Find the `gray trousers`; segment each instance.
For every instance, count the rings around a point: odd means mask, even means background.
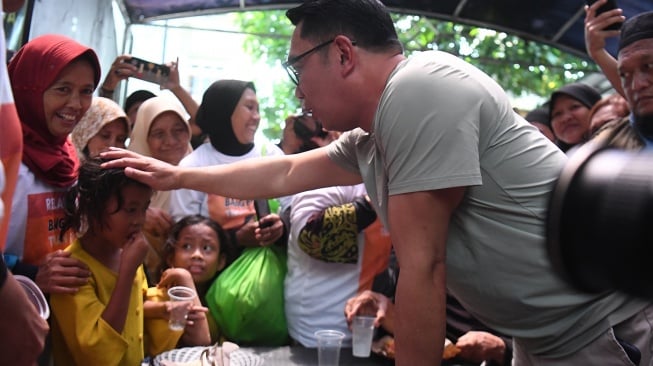
[[[650,305],[632,317],[608,330],[599,337],[577,352],[566,357],[556,358],[546,358],[530,354],[520,345],[518,340],[514,340],[513,366],[572,366],[589,365],[612,366],[631,366],[636,365],[630,359],[624,347],[617,339],[630,343],[641,352],[641,360],[638,366],[653,366],[653,304]]]

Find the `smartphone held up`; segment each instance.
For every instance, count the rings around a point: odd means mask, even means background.
[[[605,4],[601,5],[596,11],[596,16],[608,11],[619,8],[615,0],[607,0]],[[604,28],[604,30],[618,30],[621,28],[622,22],[616,22]],[[600,0],[586,0],[587,5],[590,6]]]
[[[165,84],[168,80],[170,73],[170,69],[168,66],[147,61],[140,58],[135,57],[131,57],[129,60],[125,61],[137,67],[137,72],[132,76],[139,79],[155,83],[161,85]]]
[[[259,222],[259,227],[264,228],[271,226],[273,222],[260,222],[263,217],[267,216],[271,213],[269,204],[267,199],[254,199],[254,205],[256,213],[257,218]]]

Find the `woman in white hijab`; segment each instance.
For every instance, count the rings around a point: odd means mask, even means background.
[[[145,101],[138,110],[130,139],[129,150],[164,161],[170,164],[177,165],[182,158],[193,151],[190,144],[191,128],[186,115],[181,106],[174,100],[164,97],[154,97]],[[174,222],[169,214],[170,191],[155,191],[147,213],[144,228],[144,232],[152,248],[156,253],[151,251],[146,260],[145,265],[149,280],[154,283],[158,282],[159,276],[158,269],[161,259],[162,249],[168,234],[169,230]]]

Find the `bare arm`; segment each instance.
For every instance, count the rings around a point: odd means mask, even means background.
[[[201,301],[199,296],[195,296],[192,307],[188,315],[187,322],[181,340],[181,344],[190,346],[209,345],[211,342],[208,321],[206,315],[209,309],[201,305]],[[168,268],[162,275],[158,287],[169,288],[175,286],[185,286],[191,288],[197,295],[197,291],[191,275],[186,269],[180,268]]]
[[[624,93],[617,66],[617,61],[605,48],[606,42],[606,38],[619,36],[620,31],[616,30],[602,30],[607,26],[617,22],[623,22],[625,18],[622,15],[622,9],[615,9],[596,16],[596,10],[606,2],[605,0],[599,0],[591,6],[585,6],[586,17],[584,22],[585,26],[585,42],[588,55],[595,61],[611,84],[620,95],[624,96]]]
[[[129,167],[125,171],[128,176],[138,180],[158,190],[166,190],[184,188],[241,199],[263,198],[284,196],[307,190],[323,187],[341,185],[353,185],[361,182],[361,176],[342,168],[328,158],[325,147],[299,154],[248,159],[229,164],[206,167],[192,168],[177,167],[122,149],[111,148],[111,150],[100,155],[106,159],[117,159],[103,164],[104,168]]]
[[[188,91],[181,86],[178,65],[178,58],[176,61],[168,63],[167,66],[170,67],[170,74],[168,80],[165,84],[161,85],[161,89],[167,89],[171,91],[182,104],[189,115],[189,122],[191,127],[192,135],[197,136],[202,133],[201,129],[195,123],[195,118],[199,105],[192,97]]]
[[[397,287],[395,303],[396,307],[395,337],[396,341],[396,366],[415,366],[420,365],[431,366],[440,364],[445,336],[446,314],[446,241],[451,214],[463,198],[464,188],[460,187],[433,191],[418,192],[391,196],[388,205],[388,213],[392,240],[395,246],[401,272]]]
[[[142,234],[138,234],[130,240],[125,246],[121,255],[121,261],[115,288],[112,293],[111,297],[101,317],[117,332],[122,334],[128,311],[132,285],[137,271],[147,253],[148,247],[147,242]]]
[[[136,66],[130,64],[124,61],[131,59],[130,55],[125,54],[119,56],[115,59],[100,86],[99,91],[100,96],[112,99],[114,99],[116,89],[120,81],[125,80],[134,74],[137,70]]]
[[[40,317],[36,309],[27,297],[22,287],[11,274],[7,273],[7,279],[0,289],[0,364],[11,365],[28,365],[35,364],[44,347],[45,339],[49,329],[47,322]],[[6,267],[2,266],[2,270],[6,271]]]

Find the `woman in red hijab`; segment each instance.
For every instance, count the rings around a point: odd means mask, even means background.
[[[95,51],[61,35],[45,35],[33,39],[19,50],[8,65],[9,76],[16,106],[23,132],[23,156],[12,204],[12,215],[9,225],[9,233],[5,250],[5,257],[14,274],[23,274],[33,278],[44,292],[74,293],[79,285],[85,283],[90,273],[83,264],[62,251],[74,238],[70,236],[60,238],[60,229],[64,215],[62,202],[66,189],[76,181],[77,168],[79,164],[74,147],[69,139],[69,135],[91,104],[93,92],[100,79],[100,66]]]

